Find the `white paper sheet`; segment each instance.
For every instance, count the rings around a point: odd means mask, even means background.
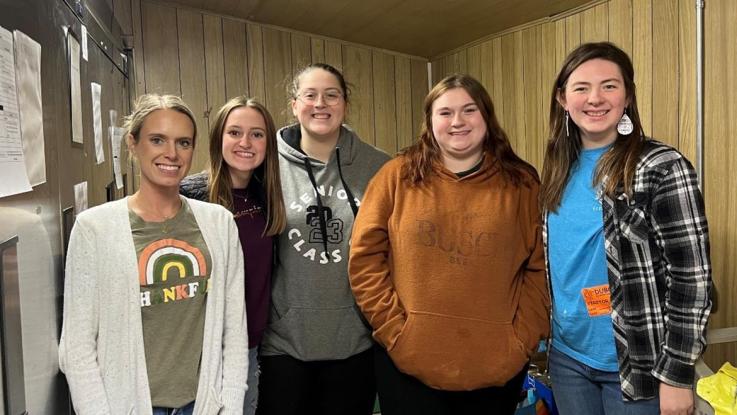
[[[109,110],[109,126],[117,126],[117,122],[118,114],[117,110],[113,109]]]
[[[86,61],[88,61],[88,42],[87,29],[85,25],[81,25],[81,48],[82,58]]]
[[[18,108],[14,61],[13,36],[8,30],[0,27],[0,155],[0,198],[32,190],[27,175],[24,161],[20,130],[20,118]]]
[[[119,127],[115,127],[111,125],[109,129],[113,159],[113,165],[116,184],[117,189],[121,189],[124,186],[122,177],[121,166],[121,160],[120,156],[122,150],[121,146],[122,140],[126,129]],[[112,113],[115,110],[111,110]]]
[[[124,128],[116,127],[118,118],[118,111],[112,108],[109,112],[109,122],[108,135],[111,145],[111,149],[116,187],[117,189],[121,189],[124,185],[122,177],[121,165],[121,161],[120,157],[121,153],[121,147],[122,137],[124,133]]]
[[[67,37],[70,71],[71,103],[72,137],[72,141],[78,143],[83,143],[83,131],[81,103],[80,59],[80,48],[79,43],[75,37],[68,33]]]
[[[88,208],[88,200],[87,193],[88,189],[87,182],[85,181],[74,185],[75,205],[75,214],[79,214]]]
[[[36,186],[46,181],[45,148],[44,139],[41,82],[41,45],[17,29],[14,33],[15,49],[15,64],[19,110],[20,114],[21,136],[27,174],[31,185]]]
[[[101,85],[93,82],[91,84],[91,92],[93,112],[93,125],[96,160],[97,164],[102,164],[105,160],[104,151],[104,147],[102,139],[102,134],[103,130],[102,126],[101,103]]]

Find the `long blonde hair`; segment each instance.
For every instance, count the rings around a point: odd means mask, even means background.
[[[233,110],[243,107],[254,109],[262,115],[266,129],[265,133],[267,141],[265,158],[262,164],[253,171],[252,180],[256,180],[261,186],[260,191],[266,205],[267,219],[263,235],[268,236],[273,236],[283,231],[286,225],[286,213],[283,200],[279,170],[276,131],[272,116],[264,106],[258,102],[245,96],[239,96],[228,101],[217,113],[210,131],[210,143],[209,148],[210,158],[208,192],[209,202],[219,204],[233,211],[232,183],[229,168],[222,155],[222,149],[223,135],[228,117]]]

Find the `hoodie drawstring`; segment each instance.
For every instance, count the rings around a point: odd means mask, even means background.
[[[327,223],[324,213],[324,209],[319,190],[314,175],[309,157],[304,157],[304,165],[311,183],[315,192],[318,211],[318,217],[319,225],[322,236],[322,241],[326,256],[329,260],[327,233]],[[343,176],[340,161],[340,154],[339,147],[336,147],[336,159],[338,166],[338,170],[340,179],[347,196],[354,218],[357,214],[358,210],[353,193],[348,186]]]
[[[340,158],[340,147],[336,147],[336,156],[338,168],[339,176],[342,184],[347,195],[348,200],[352,210],[354,217],[354,219],[358,212],[358,208],[355,201],[353,194],[344,179],[342,172]]]

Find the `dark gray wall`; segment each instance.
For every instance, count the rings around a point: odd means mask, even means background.
[[[83,1],[83,16],[76,16],[64,0],[0,0],[0,25],[11,32],[17,28],[42,45],[42,89],[46,168],[46,182],[34,188],[32,192],[0,199],[0,243],[17,235],[19,303],[3,319],[20,318],[21,333],[12,333],[12,339],[22,338],[23,379],[6,379],[6,382],[23,382],[26,410],[31,414],[64,414],[69,412],[68,394],[64,380],[58,369],[57,348],[62,316],[64,234],[62,211],[74,205],[73,184],[87,180],[89,188],[89,207],[105,202],[108,197],[105,187],[113,180],[112,158],[107,133],[109,109],[116,109],[121,117],[129,111],[129,83],[121,48],[120,29],[112,17],[108,0]],[[82,21],[88,27],[89,61],[81,61],[81,80],[84,144],[71,144],[70,90],[64,25],[80,36]],[[103,87],[101,100],[106,162],[97,166],[95,161],[90,82],[100,83]],[[0,391],[5,404],[15,396]],[[123,195],[122,190],[113,194],[114,199]],[[132,188],[129,173],[127,187]],[[14,360],[20,356],[2,356]],[[128,161],[124,158],[124,172]],[[5,412],[0,406],[0,415]]]

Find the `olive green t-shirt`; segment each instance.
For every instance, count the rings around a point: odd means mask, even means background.
[[[145,354],[152,406],[179,408],[195,400],[201,360],[206,301],[211,270],[211,257],[192,212],[186,202],[182,200],[182,207],[176,216],[164,222],[146,222],[129,209],[129,214],[134,244],[138,255],[140,294]]]

